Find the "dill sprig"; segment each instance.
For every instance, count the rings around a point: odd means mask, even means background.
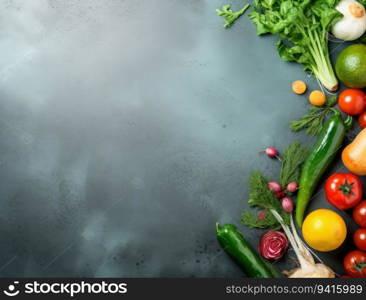
[[[280,175],[280,182],[282,186],[286,186],[292,182],[299,182],[301,168],[307,157],[309,152],[307,148],[303,146],[298,142],[294,142],[286,148],[282,157],[282,165]]]
[[[277,221],[270,211],[272,209],[277,211],[284,219],[286,224],[289,224],[290,219],[289,214],[285,212],[282,208],[279,200],[275,198],[273,192],[270,191],[267,185],[267,181],[260,172],[253,172],[249,178],[249,185],[250,191],[248,203],[250,206],[266,210],[263,218],[260,218],[250,211],[246,211],[242,213],[241,222],[245,225],[256,228],[278,228],[280,224]]]
[[[328,115],[331,111],[332,107],[336,104],[337,100],[337,96],[333,95],[328,99],[326,104],[322,107],[318,107],[314,106],[310,107],[309,112],[301,117],[299,120],[291,121],[290,124],[290,129],[295,132],[299,131],[304,130],[309,134],[315,136],[319,134],[323,128],[325,120],[327,119]]]
[[[279,199],[275,198],[274,193],[270,191],[267,184],[268,180],[259,172],[253,172],[249,178],[249,195],[248,204],[253,207],[263,210],[264,214],[258,216],[251,211],[244,211],[241,217],[241,221],[244,225],[255,228],[270,228],[274,229],[280,227],[280,225],[270,210],[274,210],[281,215],[287,225],[290,223],[290,214],[283,210]],[[298,182],[302,166],[308,155],[308,149],[303,146],[298,142],[294,142],[287,147],[283,153],[282,158],[282,165],[280,173],[280,181],[283,187],[284,186],[293,181]]]
[[[236,20],[245,13],[245,11],[249,8],[250,4],[246,4],[241,10],[237,11],[232,11],[231,9],[231,5],[224,5],[222,8],[222,10],[218,9],[216,9],[216,14],[219,16],[223,17],[226,21],[224,25],[225,28],[231,27]]]
[[[265,214],[263,218],[258,217],[258,215],[256,215],[250,211],[245,211],[242,213],[241,220],[242,224],[254,228],[258,228],[265,229],[267,228],[276,229],[280,228],[280,225],[273,215],[273,214],[265,210]]]

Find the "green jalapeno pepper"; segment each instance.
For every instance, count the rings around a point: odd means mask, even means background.
[[[244,238],[234,225],[226,224],[222,226],[217,223],[216,228],[217,239],[226,252],[238,263],[247,275],[248,277],[263,278],[276,278],[280,277],[279,274],[269,262],[259,256],[257,253]]]

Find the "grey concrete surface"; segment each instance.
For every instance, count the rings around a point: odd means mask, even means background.
[[[299,65],[281,62],[275,50],[273,37],[259,38],[247,17],[243,17],[229,31],[222,28],[223,20],[215,16],[214,9],[227,2],[220,0],[1,0],[0,8],[0,276],[192,277],[240,277],[244,274],[221,250],[215,239],[214,225],[216,221],[236,223],[255,247],[261,231],[247,229],[239,223],[240,213],[246,206],[247,176],[252,170],[261,169],[270,177],[276,177],[279,165],[257,152],[270,144],[282,149],[294,139],[311,144],[312,138],[288,131],[288,122],[302,115],[307,109],[305,98],[293,95],[289,84],[296,79],[306,80],[311,87],[317,87],[316,81],[305,74]],[[337,254],[328,254],[323,258],[340,272],[341,268]],[[277,264],[280,270],[294,266],[291,251],[287,258]],[[321,192],[316,205],[326,206]],[[233,1],[234,8],[239,8],[243,1]]]

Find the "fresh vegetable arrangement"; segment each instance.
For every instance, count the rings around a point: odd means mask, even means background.
[[[321,89],[309,91],[306,82],[299,80],[292,81],[291,88],[296,95],[308,94],[309,111],[297,120],[290,122],[290,129],[295,132],[304,131],[308,134],[316,137],[312,148],[305,147],[297,142],[291,143],[281,154],[275,147],[268,147],[263,151],[268,157],[281,163],[278,180],[269,179],[259,171],[253,172],[249,178],[249,190],[248,203],[253,209],[245,210],[241,216],[241,223],[247,227],[268,230],[261,235],[256,252],[233,225],[216,226],[217,239],[225,250],[238,262],[249,277],[279,277],[277,273],[269,265],[274,261],[287,258],[286,251],[291,247],[296,256],[299,267],[290,271],[281,271],[289,277],[316,278],[323,277],[332,278],[336,276],[334,271],[322,263],[313,251],[328,252],[339,248],[346,243],[347,234],[352,235],[355,249],[343,256],[343,267],[347,274],[340,277],[366,277],[366,200],[363,200],[363,187],[359,176],[366,176],[366,93],[360,89],[366,87],[366,45],[358,43],[349,46],[340,52],[335,62],[335,73],[329,56],[328,41],[330,36],[346,41],[366,40],[366,23],[365,0],[254,0],[249,17],[256,26],[258,35],[272,34],[278,36],[277,50],[282,60],[297,62],[303,65],[306,71],[317,78]],[[324,196],[334,209],[318,209],[308,213],[307,208],[317,188],[324,186]],[[230,27],[249,7],[248,3],[241,11],[232,11],[228,4],[221,9],[216,13],[226,19],[225,27]],[[341,153],[342,161],[349,173],[333,173],[325,180],[323,176],[335,160],[338,153]],[[354,232],[348,232],[344,219],[336,210],[352,210],[353,221],[360,227]],[[351,129],[356,116],[361,130],[349,145],[345,146],[344,142],[347,131]],[[336,91],[339,87],[337,78],[347,87],[338,94],[333,94],[329,97],[323,87],[330,91]],[[298,233],[298,228],[302,231],[303,242]]]
[[[288,241],[294,250],[300,267],[284,273],[290,277],[327,277],[331,278],[335,276],[334,272],[328,267],[321,263],[316,263],[312,255],[298,235],[292,216],[293,201],[290,197],[297,191],[298,187],[297,183],[300,177],[300,171],[304,162],[308,156],[308,150],[299,143],[295,142],[286,148],[281,158],[282,165],[280,172],[280,183],[268,181],[260,172],[253,172],[249,179],[250,191],[248,203],[251,206],[262,211],[257,216],[251,211],[244,211],[242,215],[242,223],[247,226],[255,228],[266,228],[275,229],[282,228],[284,233],[271,230],[262,236],[259,242],[259,252],[264,258],[272,260],[280,259],[284,254],[288,247]],[[291,209],[284,205],[284,201],[289,201]],[[283,193],[281,200],[277,199],[279,191]],[[281,188],[286,185],[286,189]]]

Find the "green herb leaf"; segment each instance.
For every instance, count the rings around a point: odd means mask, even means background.
[[[299,120],[291,121],[290,124],[290,130],[297,132],[305,129],[307,133],[314,136],[318,135],[321,131],[323,129],[324,123],[328,116],[331,112],[331,108],[336,104],[337,100],[337,96],[331,96],[327,101],[327,103],[322,107],[316,107],[314,106],[310,107],[309,112],[301,117]]]
[[[300,144],[299,142],[295,142],[288,146],[285,150],[282,156],[282,165],[280,175],[280,182],[282,186],[286,186],[292,182],[299,182],[300,175],[302,166],[306,159],[309,153],[308,149]]]
[[[269,190],[267,185],[267,181],[260,172],[253,172],[249,178],[249,187],[250,191],[249,195],[248,204],[253,207],[267,210],[265,218],[261,219],[254,215],[249,212],[243,212],[241,221],[244,224],[251,227],[264,228],[275,228],[279,226],[278,222],[274,220],[276,220],[270,211],[272,209],[277,211],[283,218],[288,225],[290,221],[289,214],[282,209],[281,205],[279,200],[275,198],[273,192]]]
[[[263,228],[261,229],[267,228],[276,229],[280,228],[280,225],[276,219],[272,214],[271,212],[267,211],[265,216],[264,218],[260,218],[256,215],[249,211],[244,211],[242,214],[241,219],[241,223],[249,227],[254,228]]]
[[[225,28],[231,27],[236,20],[245,13],[245,11],[249,8],[250,4],[246,4],[241,10],[237,11],[232,11],[231,9],[231,5],[224,5],[222,8],[222,10],[218,9],[216,9],[216,14],[219,16],[223,17],[226,21],[224,25]]]

